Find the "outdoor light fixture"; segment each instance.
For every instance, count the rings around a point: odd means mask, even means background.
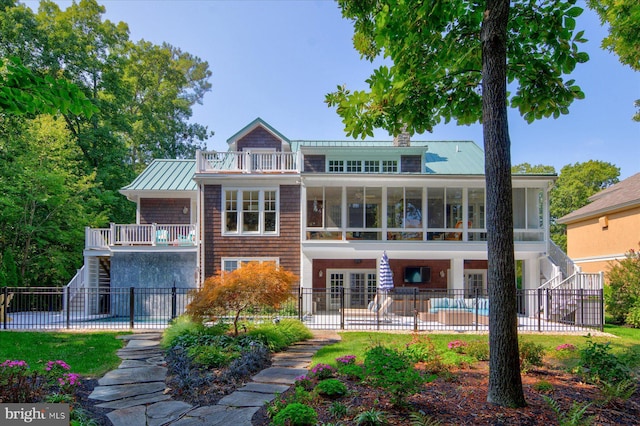
[[[188,208],[187,206],[183,207],[182,212],[182,213],[186,215],[188,212]]]
[[[318,277],[322,278],[323,276],[323,270],[319,270],[318,273]]]

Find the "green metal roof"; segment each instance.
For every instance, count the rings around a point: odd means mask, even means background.
[[[296,140],[290,142],[292,151],[302,150],[303,152],[323,154],[332,159],[363,157],[367,152],[373,157],[392,154],[402,155],[404,150],[409,156],[424,151],[425,170],[427,174],[462,175],[484,174],[484,151],[472,141],[410,141],[410,147],[393,147],[393,141],[362,141],[358,140],[340,141],[310,141]]]
[[[196,169],[196,163],[195,159],[176,160],[164,159],[156,159],[130,184],[124,187],[121,191],[154,191],[158,190],[171,191],[195,191],[197,186],[193,179]]]

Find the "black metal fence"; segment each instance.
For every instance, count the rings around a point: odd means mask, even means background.
[[[420,290],[416,288],[397,288],[387,292],[368,292],[340,288],[333,290],[300,289],[293,292],[291,298],[278,309],[256,309],[243,312],[241,321],[275,321],[279,318],[297,318],[313,329],[427,331],[488,331],[490,303],[486,293],[457,290]],[[112,329],[163,328],[174,318],[184,312],[191,299],[193,288],[171,288],[83,289],[73,292],[65,288],[2,288],[0,294],[0,329]],[[604,306],[602,290],[539,289],[535,290],[519,290],[517,296],[518,328],[523,331],[544,332],[580,331],[594,329],[602,330],[604,323]]]

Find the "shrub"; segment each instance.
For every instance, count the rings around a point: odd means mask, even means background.
[[[384,412],[372,408],[359,414],[355,419],[356,425],[361,426],[380,426],[386,423]]]
[[[365,359],[364,366],[367,379],[372,385],[382,389],[390,394],[391,401],[395,404],[402,404],[406,396],[416,393],[420,388],[423,382],[422,377],[419,372],[414,369],[412,363],[407,356],[393,349],[382,346],[375,346],[365,352]]]
[[[70,368],[68,364],[62,360],[48,361],[43,373],[30,369],[29,365],[23,360],[7,360],[0,364],[0,403],[32,403],[41,401],[46,394],[74,394],[76,386],[80,383],[80,375],[69,372]]]
[[[635,393],[637,389],[637,385],[636,380],[632,379],[628,379],[613,383],[602,382],[599,386],[605,399],[602,403],[607,404],[613,400],[620,400],[625,401],[629,399]]]
[[[519,345],[520,368],[522,372],[526,372],[533,366],[543,366],[543,357],[545,350],[544,346],[533,342],[525,341],[520,340]]]
[[[201,333],[204,328],[202,324],[193,320],[191,316],[187,315],[181,315],[172,320],[168,328],[164,331],[161,342],[161,345],[166,348],[175,346],[175,339],[180,336],[189,335],[196,335]]]
[[[640,328],[640,300],[637,300],[626,315],[625,318],[625,323],[635,328]]]
[[[608,284],[605,288],[605,295],[606,311],[612,318],[613,322],[618,323],[624,323],[635,306],[640,300],[640,252],[631,249],[626,254],[626,258],[617,262],[612,264],[607,273],[607,282]],[[635,320],[637,317],[635,311],[628,319]]]
[[[571,352],[576,350],[576,349],[575,345],[569,343],[565,343],[565,344],[558,345],[555,349],[557,350],[555,351],[566,351]]]
[[[452,350],[457,353],[461,354],[465,353],[465,349],[467,345],[467,342],[459,340],[455,340],[448,343],[448,348]]]
[[[599,343],[589,340],[585,348],[581,349],[580,354],[581,365],[580,371],[585,378],[594,383],[600,383],[602,382],[613,383],[625,380],[629,378],[631,374],[629,367],[618,358],[615,354],[611,353],[610,343]]]
[[[272,424],[275,426],[312,426],[316,424],[318,420],[317,412],[313,408],[300,403],[291,403],[286,406],[276,414],[273,418]]]
[[[333,418],[338,419],[345,417],[348,413],[348,407],[344,404],[338,401],[334,401],[331,405],[328,410],[330,414]]]
[[[300,387],[308,391],[309,391],[313,388],[313,384],[311,380],[308,376],[304,375],[295,378],[295,380],[294,384],[296,387]]]
[[[333,377],[336,370],[331,366],[327,364],[318,363],[312,367],[311,372],[312,377],[316,378],[319,380],[327,379]]]
[[[357,364],[338,364],[338,373],[345,376],[350,379],[355,380],[362,380],[364,377],[364,369],[363,365]]]
[[[342,365],[355,364],[356,360],[356,356],[354,355],[345,355],[343,356],[335,358],[338,365],[338,366]]]
[[[476,340],[478,341],[473,341],[468,343],[466,350],[467,355],[471,356],[479,361],[489,361],[489,347],[488,342],[484,341]]]
[[[315,388],[315,392],[320,395],[326,396],[330,398],[337,398],[346,395],[348,391],[346,385],[337,379],[326,379],[321,381],[317,384]]]
[[[192,359],[194,363],[200,366],[210,368],[217,368],[226,366],[233,360],[240,357],[240,352],[227,350],[218,346],[194,346],[189,348],[187,352]]]
[[[265,307],[277,308],[291,297],[291,288],[298,278],[291,272],[283,269],[271,262],[248,262],[232,272],[226,272],[222,271],[216,275],[206,279],[201,289],[195,293],[192,301],[187,307],[187,313],[202,321],[222,315],[233,315],[234,334],[238,336],[238,321],[242,313],[249,310]]]
[[[283,319],[278,324],[266,323],[255,325],[247,332],[247,336],[251,336],[252,338],[261,342],[267,346],[273,352],[282,351],[293,343],[311,338],[312,334],[308,328],[303,323],[296,319]]]

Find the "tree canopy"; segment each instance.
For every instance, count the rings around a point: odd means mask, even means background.
[[[0,212],[0,253],[11,251],[26,285],[64,285],[82,261],[83,231],[84,226],[106,226],[108,222],[129,223],[134,221],[135,206],[119,193],[119,189],[128,184],[154,158],[191,158],[210,133],[205,126],[191,121],[193,107],[201,102],[211,87],[209,65],[201,59],[167,43],[158,45],[145,41],[130,41],[128,24],[103,19],[105,8],[95,0],[79,0],[63,10],[55,1],[41,0],[37,12],[14,0],[0,0],[0,163],[0,185],[7,190],[0,193],[0,204],[7,209]],[[56,273],[32,268],[54,254]],[[55,120],[41,118],[39,114],[50,114]],[[65,156],[55,154],[64,145]],[[31,203],[31,210],[25,205],[28,199]]]
[[[589,7],[597,12],[603,25],[608,23],[609,27],[609,35],[602,40],[602,48],[615,53],[619,58],[620,62],[631,67],[633,70],[640,71],[640,3],[636,0],[588,0]],[[640,100],[636,100],[635,105],[639,109],[633,117],[634,121],[640,121]]]
[[[566,234],[566,225],[557,224],[556,220],[588,204],[589,197],[614,184],[619,182],[620,169],[613,164],[597,160],[590,160],[583,163],[568,164],[561,169],[559,176],[550,194],[551,235],[554,242],[566,252],[567,247]]]
[[[216,275],[206,279],[202,288],[195,293],[192,301],[187,308],[187,313],[195,318],[206,320],[214,319],[221,315],[232,314],[235,334],[238,335],[238,321],[241,314],[251,308],[260,309],[267,307],[277,308],[283,302],[291,297],[293,285],[298,279],[292,272],[284,270],[272,262],[248,262],[232,272],[221,271]]]
[[[378,67],[367,80],[369,91],[352,91],[343,86],[326,96],[326,104],[336,108],[343,121],[347,135],[363,138],[373,134],[373,128],[385,128],[394,136],[405,129],[412,134],[431,130],[437,123],[454,121],[460,124],[483,122],[487,199],[488,286],[492,307],[489,320],[491,353],[488,402],[517,407],[525,404],[519,372],[515,291],[515,272],[511,186],[510,143],[506,109],[513,106],[529,122],[542,118],[567,114],[569,105],[585,95],[572,79],[564,78],[580,63],[588,60],[588,55],[578,48],[586,40],[582,31],[576,31],[576,19],[583,11],[573,0],[547,0],[542,2],[497,0],[479,2],[471,0],[431,1],[369,0],[357,2],[338,0],[344,16],[354,22],[354,45],[363,58],[371,61],[380,55],[390,59],[392,65]]]

